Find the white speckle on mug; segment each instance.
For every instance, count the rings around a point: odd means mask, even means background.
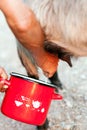
[[[39,101],[34,101],[33,99],[32,104],[34,108],[39,108],[41,104]]]
[[[26,104],[26,107],[30,107],[30,105],[28,104]]]
[[[21,96],[22,100],[25,101],[29,101],[31,99],[27,98],[29,97]]]
[[[15,100],[16,107],[17,105],[18,107],[24,104],[23,103],[23,102]]]
[[[41,112],[44,113],[45,111],[44,107],[43,109],[42,107]]]

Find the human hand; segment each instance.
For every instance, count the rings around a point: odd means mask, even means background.
[[[5,68],[0,67],[0,78],[7,79],[8,77],[8,76],[5,70],[3,69]],[[7,85],[4,85],[4,81],[0,81],[0,92],[4,92],[8,87]]]

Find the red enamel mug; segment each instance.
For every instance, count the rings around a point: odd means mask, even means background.
[[[1,109],[2,113],[9,117],[18,121],[19,121],[30,124],[35,125],[41,125],[45,122],[47,115],[51,102],[51,100],[62,100],[62,96],[59,94],[55,92],[56,87],[53,85],[49,83],[45,83],[45,82],[28,77],[24,75],[19,74],[12,72],[10,78],[10,80],[4,80],[4,83],[9,86],[7,90],[6,91],[1,107]]]

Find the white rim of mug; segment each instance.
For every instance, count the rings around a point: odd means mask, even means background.
[[[49,87],[57,88],[57,86],[53,84],[46,82],[45,82],[41,80],[35,79],[25,75],[14,72],[11,72],[10,75],[17,77],[22,78],[26,80],[27,80],[41,84],[45,85]]]

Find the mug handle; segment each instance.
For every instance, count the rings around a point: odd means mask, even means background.
[[[4,85],[10,86],[10,81],[2,78],[0,78],[0,81],[3,81],[4,83]]]
[[[54,100],[62,100],[63,98],[60,94],[56,93],[53,93],[52,98]]]

